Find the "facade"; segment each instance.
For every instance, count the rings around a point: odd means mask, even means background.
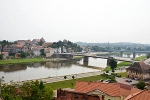
[[[55,49],[48,47],[50,48],[44,48],[44,52],[46,55],[46,57],[50,57],[54,54],[55,50]]]
[[[37,48],[33,48],[32,50],[34,55],[36,56],[40,56],[41,52],[39,51],[42,49]]]
[[[42,46],[47,48],[48,47],[52,45],[52,42],[46,42],[42,44]]]
[[[81,82],[77,81],[76,83],[75,92],[88,93],[86,94],[93,95],[98,95],[100,97],[104,96],[104,100],[124,100],[128,95],[136,93],[140,91],[142,91],[138,89],[126,84],[118,83],[111,83],[95,82]]]
[[[134,62],[130,67],[126,69],[127,75],[127,77],[132,78],[136,78],[140,80],[150,79],[150,65],[147,64],[143,62]]]
[[[7,59],[5,58],[9,57],[9,52],[1,52],[2,56],[3,54],[3,59]]]

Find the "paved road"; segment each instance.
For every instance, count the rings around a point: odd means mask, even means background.
[[[94,71],[96,72],[92,72],[82,73],[78,74],[66,75],[67,79],[64,79],[64,76],[51,77],[47,78],[35,79],[23,81],[18,82],[14,82],[20,85],[24,82],[27,82],[39,80],[40,82],[40,80],[46,83],[49,83],[61,81],[73,79],[72,78],[73,75],[77,80],[77,78],[81,78],[86,77],[99,75],[104,73],[104,71]],[[127,71],[125,70],[115,70],[116,73],[125,72]],[[110,73],[112,72],[108,73],[108,74],[112,74]],[[9,84],[11,83],[6,83]]]

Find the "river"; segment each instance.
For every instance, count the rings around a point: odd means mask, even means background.
[[[5,83],[6,82],[10,82],[11,80],[16,81],[21,81],[35,79],[51,77],[63,76],[65,75],[76,74],[90,72],[97,71],[101,70],[101,69],[106,67],[107,61],[106,59],[96,58],[89,58],[89,62],[87,63],[83,63],[83,59],[78,60],[64,61],[54,62],[38,63],[24,64],[20,64],[8,65],[0,66],[0,76],[4,76]],[[126,55],[123,56],[126,57]],[[138,54],[137,56],[139,56]]]
[[[8,65],[0,66],[0,76],[4,76],[5,83],[6,82],[10,82],[11,80],[16,81],[21,81],[35,79],[51,77],[61,76],[65,75],[76,74],[90,72],[97,71],[101,70],[98,68],[105,68],[107,60],[106,59],[94,58],[89,58],[89,62],[88,64],[83,63],[83,59],[77,60],[66,61],[52,62],[40,63],[24,64],[20,64]]]

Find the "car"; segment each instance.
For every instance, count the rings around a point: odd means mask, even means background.
[[[101,79],[100,82],[103,82],[103,79]]]
[[[104,82],[108,82],[108,83],[112,80],[108,79]]]
[[[132,80],[125,80],[125,82],[132,82]]]
[[[132,82],[132,80],[128,80],[128,82]]]
[[[125,82],[128,82],[128,80],[125,80]]]

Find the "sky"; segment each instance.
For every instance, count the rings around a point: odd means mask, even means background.
[[[108,42],[112,43],[117,42],[130,42],[137,43],[150,44],[150,0],[0,0],[0,40],[10,40],[12,41],[17,40],[38,39],[42,37],[48,42],[52,42],[61,40],[66,39],[75,42],[81,41],[82,42],[88,42],[101,43]]]

